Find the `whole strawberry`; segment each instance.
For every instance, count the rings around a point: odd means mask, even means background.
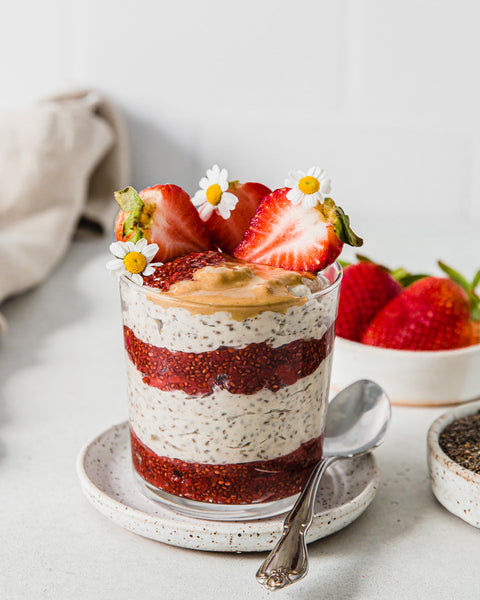
[[[471,343],[472,345],[476,344],[480,344],[480,322],[478,321],[472,321],[471,338]]]
[[[469,295],[462,287],[450,279],[433,277],[427,277],[417,281],[388,303],[374,318],[363,335],[361,341],[366,344],[388,348],[408,350],[446,350],[469,346],[472,342],[471,307]]]
[[[344,269],[341,285],[336,332],[338,336],[354,341],[360,341],[363,333],[377,313],[389,302],[401,293],[402,289],[401,285],[386,268],[372,262],[363,261],[348,265]]]

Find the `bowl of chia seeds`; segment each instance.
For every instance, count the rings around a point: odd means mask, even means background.
[[[438,501],[449,511],[473,526],[480,528],[480,401],[476,401],[465,404],[445,413],[434,422],[429,430],[427,438],[429,472],[433,492]]]

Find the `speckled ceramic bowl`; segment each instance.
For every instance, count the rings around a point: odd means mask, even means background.
[[[441,504],[451,512],[473,526],[480,528],[480,475],[462,467],[447,456],[439,446],[439,437],[442,431],[455,420],[475,413],[480,410],[480,401],[476,401],[451,410],[439,417],[430,427],[427,438],[428,456],[428,464],[433,493]]]
[[[480,398],[480,344],[456,350],[440,351],[426,351],[418,352],[380,348],[362,344],[337,337],[335,343],[335,349],[332,373],[332,388],[341,389],[359,379],[371,379],[383,387],[394,404],[424,406],[434,406],[458,404]]]

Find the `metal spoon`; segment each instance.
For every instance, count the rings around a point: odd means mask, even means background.
[[[273,592],[304,578],[308,571],[308,557],[305,538],[313,519],[314,503],[319,483],[327,468],[337,460],[359,456],[368,452],[382,443],[390,420],[391,410],[389,399],[381,387],[372,381],[362,380],[354,383],[335,396],[328,406],[322,460],[316,465],[294,506],[286,517],[282,536],[276,545],[259,568],[256,575],[257,581],[267,589]]]

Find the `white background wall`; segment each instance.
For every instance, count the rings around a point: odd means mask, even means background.
[[[480,219],[480,3],[476,0],[254,0],[56,0],[1,2],[0,71],[0,107],[15,107],[68,86],[93,86],[108,95],[126,111],[133,145],[134,184],[139,187],[163,181],[175,181],[192,193],[205,168],[216,162],[228,168],[232,178],[259,180],[273,187],[281,186],[289,168],[318,164],[327,168],[333,178],[333,196],[353,217],[368,212],[414,218]]]

